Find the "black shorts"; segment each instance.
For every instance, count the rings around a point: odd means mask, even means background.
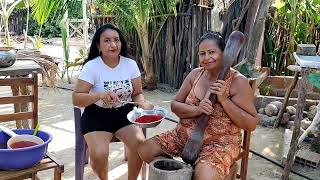
[[[133,124],[128,120],[127,119],[127,114],[132,110],[134,106],[131,104],[127,104],[123,106],[116,108],[105,108],[95,105],[97,104],[94,104],[90,105],[85,108],[81,118],[81,130],[83,135],[90,132],[97,131],[104,131],[112,133],[114,133],[120,129],[121,128]]]

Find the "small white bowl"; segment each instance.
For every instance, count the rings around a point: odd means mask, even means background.
[[[163,119],[167,116],[167,110],[163,109],[165,108],[157,107],[156,107],[152,110],[139,110],[141,111],[134,110],[130,111],[127,115],[127,119],[132,123],[140,127],[141,128],[150,128],[155,127],[160,124]],[[159,115],[163,117],[163,118],[157,121],[156,121],[149,123],[142,123],[136,122],[136,118],[137,120],[140,116],[141,117],[145,115]]]
[[[8,149],[15,149],[11,146],[15,143],[23,141],[27,141],[35,143],[37,145],[43,144],[45,142],[42,139],[36,136],[32,135],[28,135],[24,134],[25,135],[17,135],[12,137],[7,141],[7,145]]]
[[[12,144],[17,143],[15,142],[27,141],[35,143],[37,145],[43,144],[44,142],[41,138],[36,136],[27,134],[23,134],[19,135],[15,133],[15,132],[8,128],[4,126],[0,126],[0,130],[4,131],[3,132],[11,137],[7,142],[7,148],[10,149],[15,149],[13,148],[12,148]]]

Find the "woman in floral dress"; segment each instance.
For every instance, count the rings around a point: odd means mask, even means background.
[[[223,56],[223,52],[225,45],[224,40],[220,34],[215,32],[208,32],[200,38],[199,45],[199,60],[201,67],[194,69],[189,73],[171,104],[171,109],[181,120],[174,129],[155,136],[140,145],[138,151],[142,159],[148,163],[157,158],[177,156],[181,156],[184,147],[192,131],[196,126],[196,120],[198,116],[204,113],[210,116],[207,126],[204,133],[203,145],[195,164],[194,179],[208,180],[225,179],[230,172],[230,168],[234,163],[236,157],[240,154],[241,138],[241,129],[245,129],[250,131],[254,130],[258,121],[258,116],[254,104],[254,95],[247,78],[232,68],[228,71],[224,80],[217,80],[218,74],[222,67]],[[217,103],[213,105],[207,97],[209,93],[213,93],[217,95]]]

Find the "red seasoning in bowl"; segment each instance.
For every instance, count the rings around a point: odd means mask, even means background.
[[[10,146],[12,149],[23,148],[37,145],[38,144],[30,141],[20,141],[18,142],[12,143]]]
[[[142,116],[138,118],[137,118],[135,122],[142,123],[150,123],[158,121],[162,119],[164,117],[160,115],[144,115]]]

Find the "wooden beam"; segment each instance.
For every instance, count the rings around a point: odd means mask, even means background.
[[[26,77],[24,78],[20,77],[18,78],[14,78],[0,79],[0,86],[12,86],[17,84],[22,85],[33,85],[33,79]]]
[[[301,83],[299,87],[299,92],[297,104],[297,114],[294,123],[294,128],[291,142],[286,164],[282,177],[283,180],[289,180],[289,175],[291,171],[293,164],[295,155],[297,151],[297,146],[300,133],[301,120],[303,119],[303,112],[305,104],[306,98],[306,88],[308,84],[307,76],[308,74],[309,69],[307,68],[302,68],[301,75],[302,76]]]
[[[15,120],[21,120],[32,119],[33,117],[33,113],[31,112],[21,112],[17,113],[9,114],[4,114],[0,115],[0,122],[5,122]]]
[[[34,97],[32,96],[34,95],[21,95],[21,96],[5,97],[0,97],[0,104],[8,104],[21,103],[25,103],[32,102]]]

